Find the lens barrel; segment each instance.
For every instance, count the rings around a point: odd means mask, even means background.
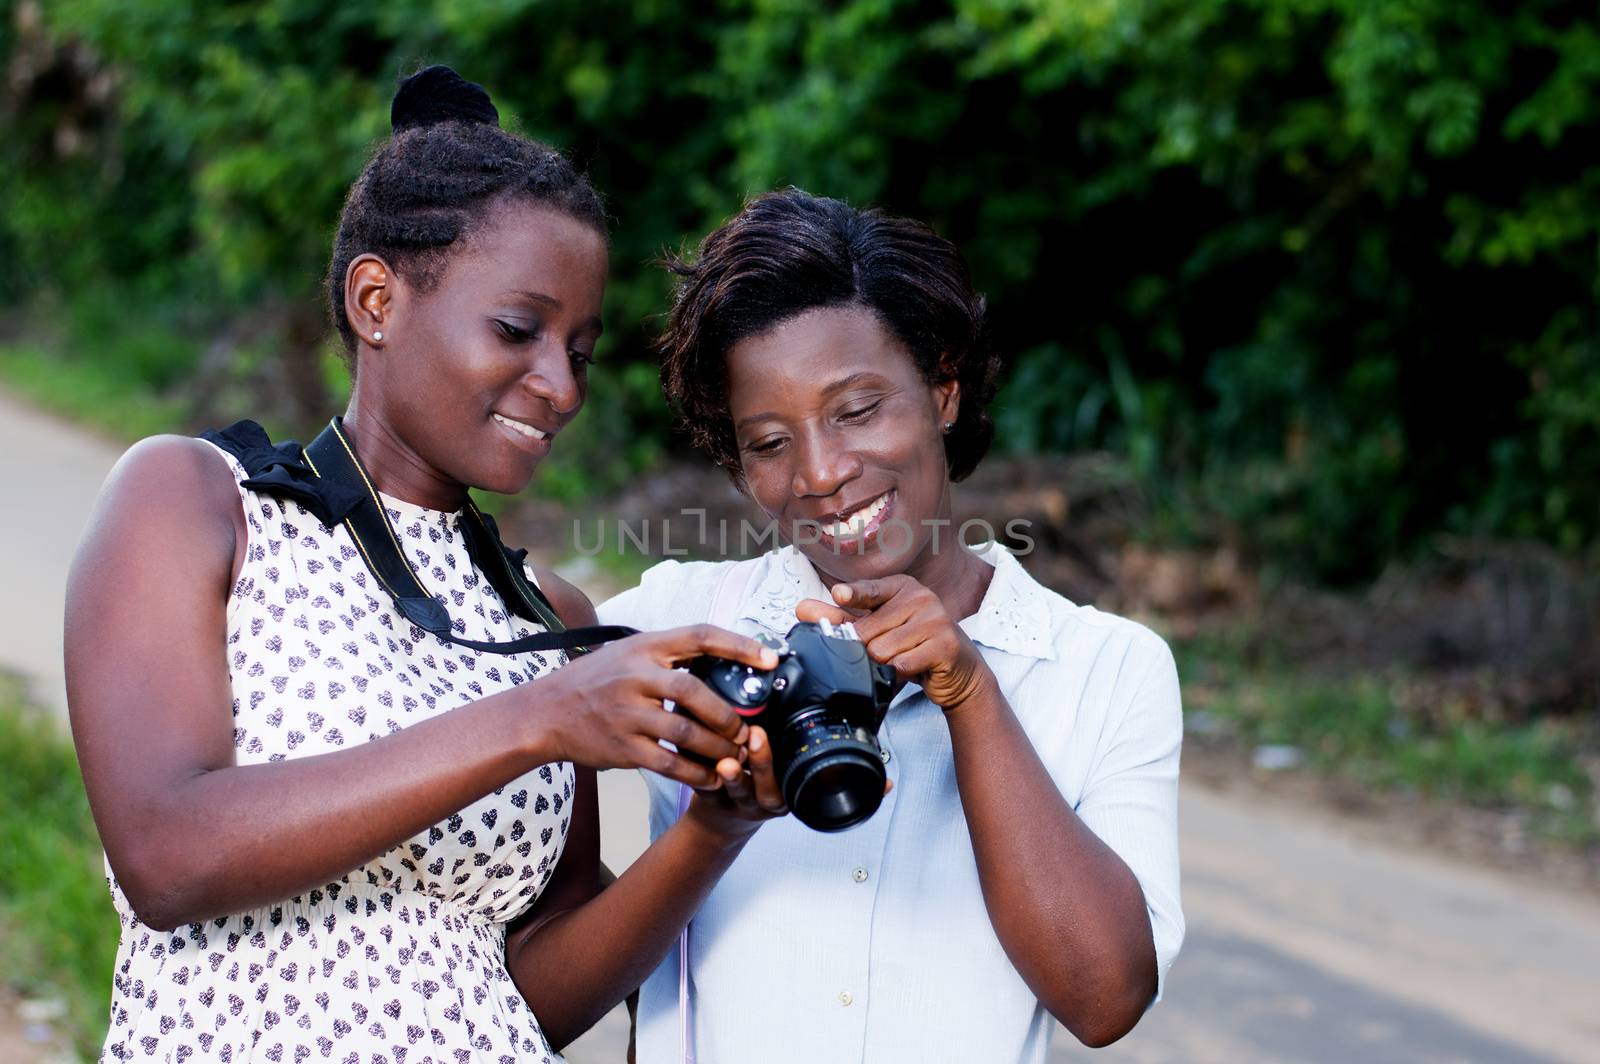
[[[841,832],[871,817],[883,800],[886,775],[879,746],[873,734],[824,709],[819,708],[792,716],[773,743],[776,765],[780,770],[784,799],[795,816],[808,826],[822,832]]]

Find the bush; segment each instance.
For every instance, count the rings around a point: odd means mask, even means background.
[[[0,166],[0,189],[15,206],[0,225],[1,299],[137,276],[222,329],[246,307],[265,307],[291,323],[274,335],[294,381],[317,382],[319,276],[342,193],[383,128],[393,75],[423,60],[451,62],[493,91],[510,121],[571,151],[608,195],[617,223],[604,372],[620,372],[632,440],[663,439],[668,420],[651,389],[632,386],[667,285],[650,260],[729,214],[746,195],[789,183],[927,218],[966,249],[1018,371],[1001,410],[1002,446],[1121,449],[1192,536],[1235,539],[1270,561],[1333,581],[1360,579],[1440,530],[1536,537],[1576,550],[1600,541],[1600,513],[1589,488],[1600,476],[1600,328],[1594,272],[1600,209],[1600,142],[1588,135],[1600,109],[1600,35],[1583,5],[1543,0],[1508,6],[1437,0],[1117,0],[850,0],[823,8],[786,0],[721,6],[715,20],[663,3],[398,0],[378,14],[297,0],[146,7],[111,0],[5,1],[13,99],[0,128],[15,149]],[[307,419],[332,400],[319,382],[293,397]],[[655,453],[640,443],[623,472]]]

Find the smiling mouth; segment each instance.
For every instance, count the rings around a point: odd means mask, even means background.
[[[822,536],[834,540],[849,539],[860,536],[864,539],[877,529],[892,506],[894,494],[892,488],[864,506],[840,516],[832,522],[819,525]]]
[[[511,419],[496,412],[491,417],[498,423],[521,435],[534,440],[545,440],[549,438],[550,434],[525,423]]]

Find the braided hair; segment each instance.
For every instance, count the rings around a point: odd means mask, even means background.
[[[546,144],[500,129],[498,111],[486,91],[445,66],[435,64],[410,76],[401,83],[391,106],[392,137],[378,148],[350,190],[341,214],[326,282],[332,318],[353,369],[356,336],[345,311],[345,280],[349,265],[359,254],[378,254],[416,290],[427,292],[438,281],[454,245],[475,230],[499,202],[512,199],[554,208],[606,235],[606,215],[599,193],[568,159]]]

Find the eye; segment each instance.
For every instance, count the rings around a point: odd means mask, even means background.
[[[842,412],[839,416],[840,420],[856,422],[863,421],[870,417],[882,404],[882,400],[880,399],[859,407]]]
[[[527,343],[536,338],[538,330],[536,325],[533,329],[523,328],[504,320],[494,318],[493,323],[498,332],[508,341],[515,344]]]
[[[567,352],[576,369],[586,369],[595,365],[596,360],[592,353],[577,349],[571,349]]]
[[[774,454],[782,446],[785,440],[782,436],[776,436],[763,439],[747,445],[745,449],[754,454],[764,456]]]

